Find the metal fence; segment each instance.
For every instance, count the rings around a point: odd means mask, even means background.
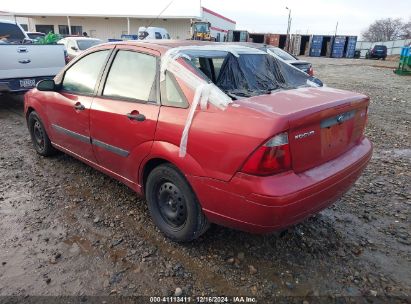
[[[387,55],[400,55],[402,47],[409,45],[411,43],[411,39],[405,39],[403,40],[399,40],[380,42],[379,42],[357,41],[356,48],[356,50],[360,50],[361,52],[361,57],[365,57],[366,52],[370,49],[375,45],[385,45],[387,48]]]

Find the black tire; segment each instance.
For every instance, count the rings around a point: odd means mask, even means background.
[[[43,156],[50,156],[56,153],[57,150],[52,146],[49,138],[42,122],[38,115],[34,110],[29,114],[28,121],[28,126],[32,141],[34,147],[37,153]]]
[[[146,188],[146,198],[148,202],[148,206],[152,219],[161,232],[169,238],[178,242],[187,242],[196,239],[208,229],[209,224],[203,212],[195,194],[183,175],[177,168],[170,164],[162,164],[151,171],[147,179]]]

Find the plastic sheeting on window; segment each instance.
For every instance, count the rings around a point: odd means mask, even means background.
[[[172,73],[186,84],[190,88],[195,91],[194,96],[184,128],[180,142],[179,156],[182,157],[186,156],[188,137],[189,132],[195,112],[199,104],[202,110],[207,109],[208,102],[221,110],[225,110],[230,103],[232,103],[232,99],[213,83],[208,83],[206,80],[199,77],[179,62],[178,59],[182,57],[190,60],[190,51],[194,51],[197,55],[202,52],[206,53],[212,51],[221,51],[226,53],[230,53],[237,57],[242,53],[264,53],[256,49],[241,46],[219,45],[207,45],[203,46],[192,46],[172,48],[163,55],[161,63],[161,68],[160,81],[165,81],[165,72],[168,71]]]
[[[230,54],[228,54],[225,59],[223,64],[221,67],[219,76],[216,83],[217,86],[227,92],[233,91],[238,92],[253,92],[258,95],[262,92],[268,92],[285,87],[285,81],[280,72],[276,60],[270,56],[262,56],[253,54],[249,54],[245,56],[241,56],[237,58]]]

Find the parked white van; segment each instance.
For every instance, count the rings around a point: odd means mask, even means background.
[[[171,39],[169,34],[165,28],[155,27],[140,27],[138,31],[138,36],[139,40],[150,39]]]

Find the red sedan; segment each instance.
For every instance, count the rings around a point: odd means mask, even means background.
[[[294,224],[330,205],[353,185],[366,166],[372,154],[372,144],[364,135],[369,102],[369,97],[356,93],[317,86],[310,77],[269,54],[253,48],[241,46],[184,41],[152,42],[122,42],[105,44],[89,49],[65,67],[55,79],[42,81],[25,96],[25,113],[34,148],[40,155],[49,156],[59,149],[122,182],[140,194],[145,195],[153,221],[165,235],[176,241],[189,241],[201,235],[211,222],[255,233],[265,233],[281,229]]]

